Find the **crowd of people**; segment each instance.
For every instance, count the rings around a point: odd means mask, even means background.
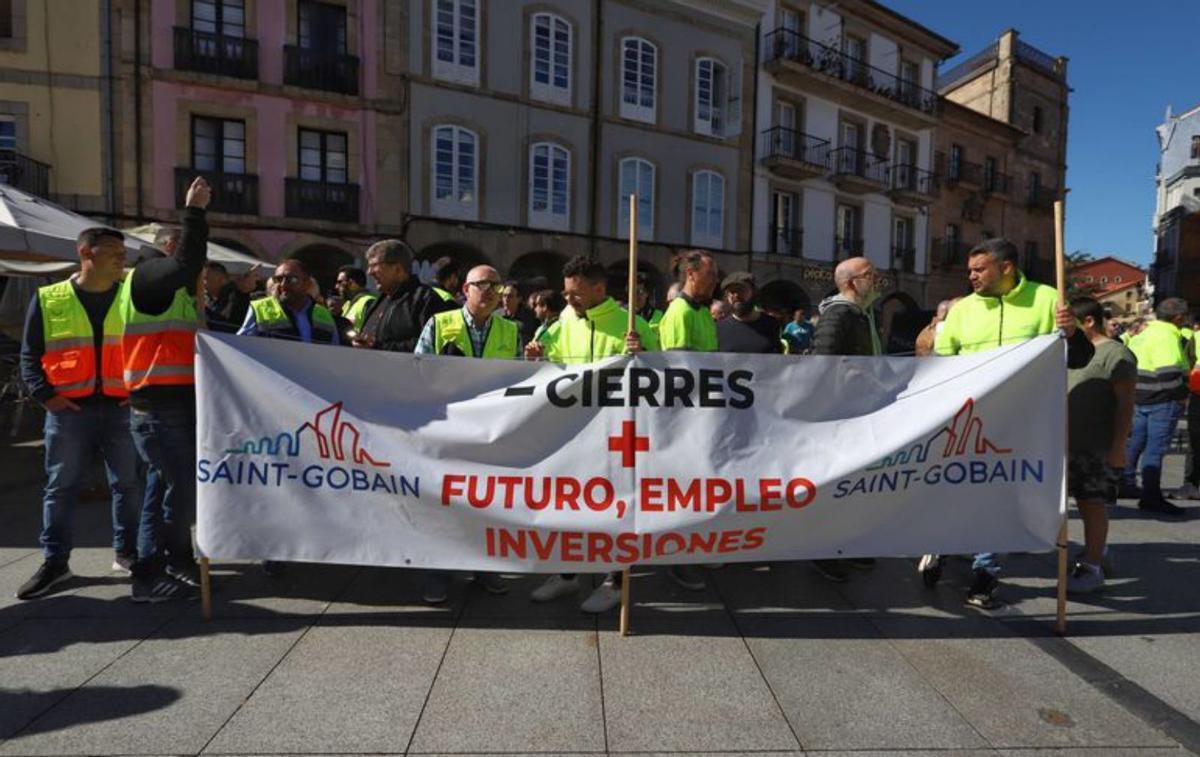
[[[675,279],[660,309],[645,278],[624,304],[610,294],[605,267],[584,255],[567,262],[561,285],[523,295],[520,285],[486,264],[462,271],[449,258],[435,262],[431,285],[417,280],[411,248],[401,239],[380,240],[365,250],[366,270],[350,266],[338,270],[334,293],[326,297],[300,260],[283,260],[263,283],[253,273],[232,277],[222,265],[207,260],[207,209],[212,189],[198,177],[188,190],[179,228],[164,228],[156,242],[167,255],[141,261],[127,275],[122,232],[102,226],[78,235],[79,271],[69,279],[40,289],[29,305],[21,357],[22,375],[33,397],[44,406],[46,475],[41,542],[45,561],[17,593],[22,600],[46,596],[70,576],[73,510],[94,450],[103,458],[111,492],[114,569],[130,574],[133,602],[159,602],[196,596],[199,582],[191,535],[196,505],[194,339],[198,329],[353,348],[489,359],[547,360],[565,364],[586,363],[616,355],[659,350],[805,355],[881,356],[884,352],[874,313],[882,282],[870,260],[860,256],[840,262],[833,271],[837,293],[821,301],[816,318],[760,308],[754,275],[742,270],[720,275],[715,259],[703,250],[684,250],[672,262]],[[1187,303],[1166,299],[1136,333],[1116,336],[1100,302],[1086,296],[1061,305],[1056,290],[1022,275],[1013,243],[993,238],[977,245],[968,256],[970,295],[939,304],[932,321],[916,340],[919,358],[971,354],[1061,331],[1068,344],[1068,488],[1083,518],[1085,543],[1069,579],[1071,591],[1094,591],[1103,585],[1106,569],[1107,509],[1119,495],[1137,498],[1140,509],[1169,516],[1184,512],[1162,493],[1162,460],[1186,407],[1193,441],[1184,496],[1200,498],[1200,398],[1188,403],[1189,390],[1200,392]],[[999,555],[974,554],[965,601],[984,609],[998,605]],[[619,604],[621,575],[606,575],[580,605],[585,612],[604,612]],[[546,602],[577,594],[584,587],[577,575],[552,575],[531,592],[531,601]],[[816,560],[811,566],[829,581],[847,581],[853,570],[871,570],[874,559]],[[430,604],[446,601],[450,576],[446,571],[426,574],[423,596]],[[705,574],[694,566],[677,566],[667,572],[684,589],[704,589]],[[925,554],[916,568],[930,587],[941,578],[945,557]],[[501,575],[476,574],[476,584],[495,594],[510,590]],[[274,575],[284,567],[268,561],[262,569]],[[628,330],[630,303],[635,308],[634,330]]]

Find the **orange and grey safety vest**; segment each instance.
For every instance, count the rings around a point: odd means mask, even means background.
[[[110,397],[123,398],[129,396],[122,375],[121,339],[122,327],[119,304],[124,284],[119,284],[120,289],[104,319],[100,359],[100,377],[97,381],[95,336],[89,317],[69,279],[55,284],[39,288],[37,294],[42,317],[45,348],[41,363],[48,380],[57,394],[70,398],[84,398],[95,393],[98,383],[102,394]]]
[[[132,301],[132,281],[128,277],[118,295],[119,311],[124,326],[121,347],[123,362],[123,380],[130,393],[154,386],[189,386],[194,384],[194,341],[199,322],[194,296],[182,287],[176,290],[174,298],[166,311],[158,315],[148,315],[137,310]]]

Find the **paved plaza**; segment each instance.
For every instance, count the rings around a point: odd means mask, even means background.
[[[1053,637],[1053,555],[1012,555],[1006,560],[1005,609],[988,615],[965,608],[961,601],[968,563],[953,560],[936,591],[923,588],[910,560],[881,560],[875,570],[831,586],[804,564],[734,565],[708,572],[711,587],[701,594],[679,591],[659,571],[636,571],[632,637],[619,638],[614,617],[590,618],[569,600],[537,607],[527,600],[538,579],[513,576],[509,595],[494,598],[458,578],[447,607],[434,609],[419,603],[420,575],[410,571],[334,566],[291,566],[283,577],[269,578],[253,565],[218,565],[214,621],[204,623],[197,604],[132,605],[127,580],[110,571],[105,503],[94,496],[77,513],[73,581],[53,598],[19,603],[12,593],[38,566],[40,445],[34,442],[2,448],[3,500],[0,504],[0,755],[390,754],[841,754],[1172,755],[1200,749],[1200,507],[1193,502],[1186,522],[1146,519],[1127,501],[1114,512],[1111,550],[1117,575],[1102,594],[1070,605],[1070,638]],[[1166,481],[1179,482],[1181,459],[1171,457]],[[1078,544],[1081,523],[1072,519],[1072,538]]]

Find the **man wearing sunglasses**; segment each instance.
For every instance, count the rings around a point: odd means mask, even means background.
[[[494,268],[485,265],[471,268],[462,289],[466,303],[459,309],[436,314],[425,324],[415,349],[417,355],[440,355],[492,359],[519,359],[523,353],[518,325],[496,313],[501,301],[502,283],[499,274]],[[422,598],[431,605],[446,601],[451,575],[448,571],[432,571],[427,574]],[[474,574],[475,582],[491,594],[504,594],[509,590],[506,582],[498,574],[478,572]]]
[[[332,313],[308,294],[311,279],[300,260],[288,259],[279,264],[270,280],[274,291],[273,295],[253,301],[238,334],[321,344],[340,344],[338,330]]]

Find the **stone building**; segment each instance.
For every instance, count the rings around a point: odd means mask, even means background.
[[[1068,108],[1067,59],[1052,57],[1021,41],[1017,32],[1009,30],[987,48],[939,76],[938,89],[943,99],[942,118],[936,130],[935,170],[941,178],[943,192],[930,209],[930,223],[934,231],[927,299],[930,303],[967,291],[965,268],[968,249],[984,237],[1003,236],[1013,241],[1022,253],[1021,268],[1032,278],[1053,283],[1054,233],[1053,202],[1062,196],[1065,184]]]
[[[1159,145],[1160,157],[1156,172],[1156,206],[1153,222],[1155,238],[1155,256],[1151,271],[1156,301],[1169,297],[1182,296],[1194,305],[1200,304],[1200,106],[1175,116],[1168,107],[1163,125],[1156,128]]]

